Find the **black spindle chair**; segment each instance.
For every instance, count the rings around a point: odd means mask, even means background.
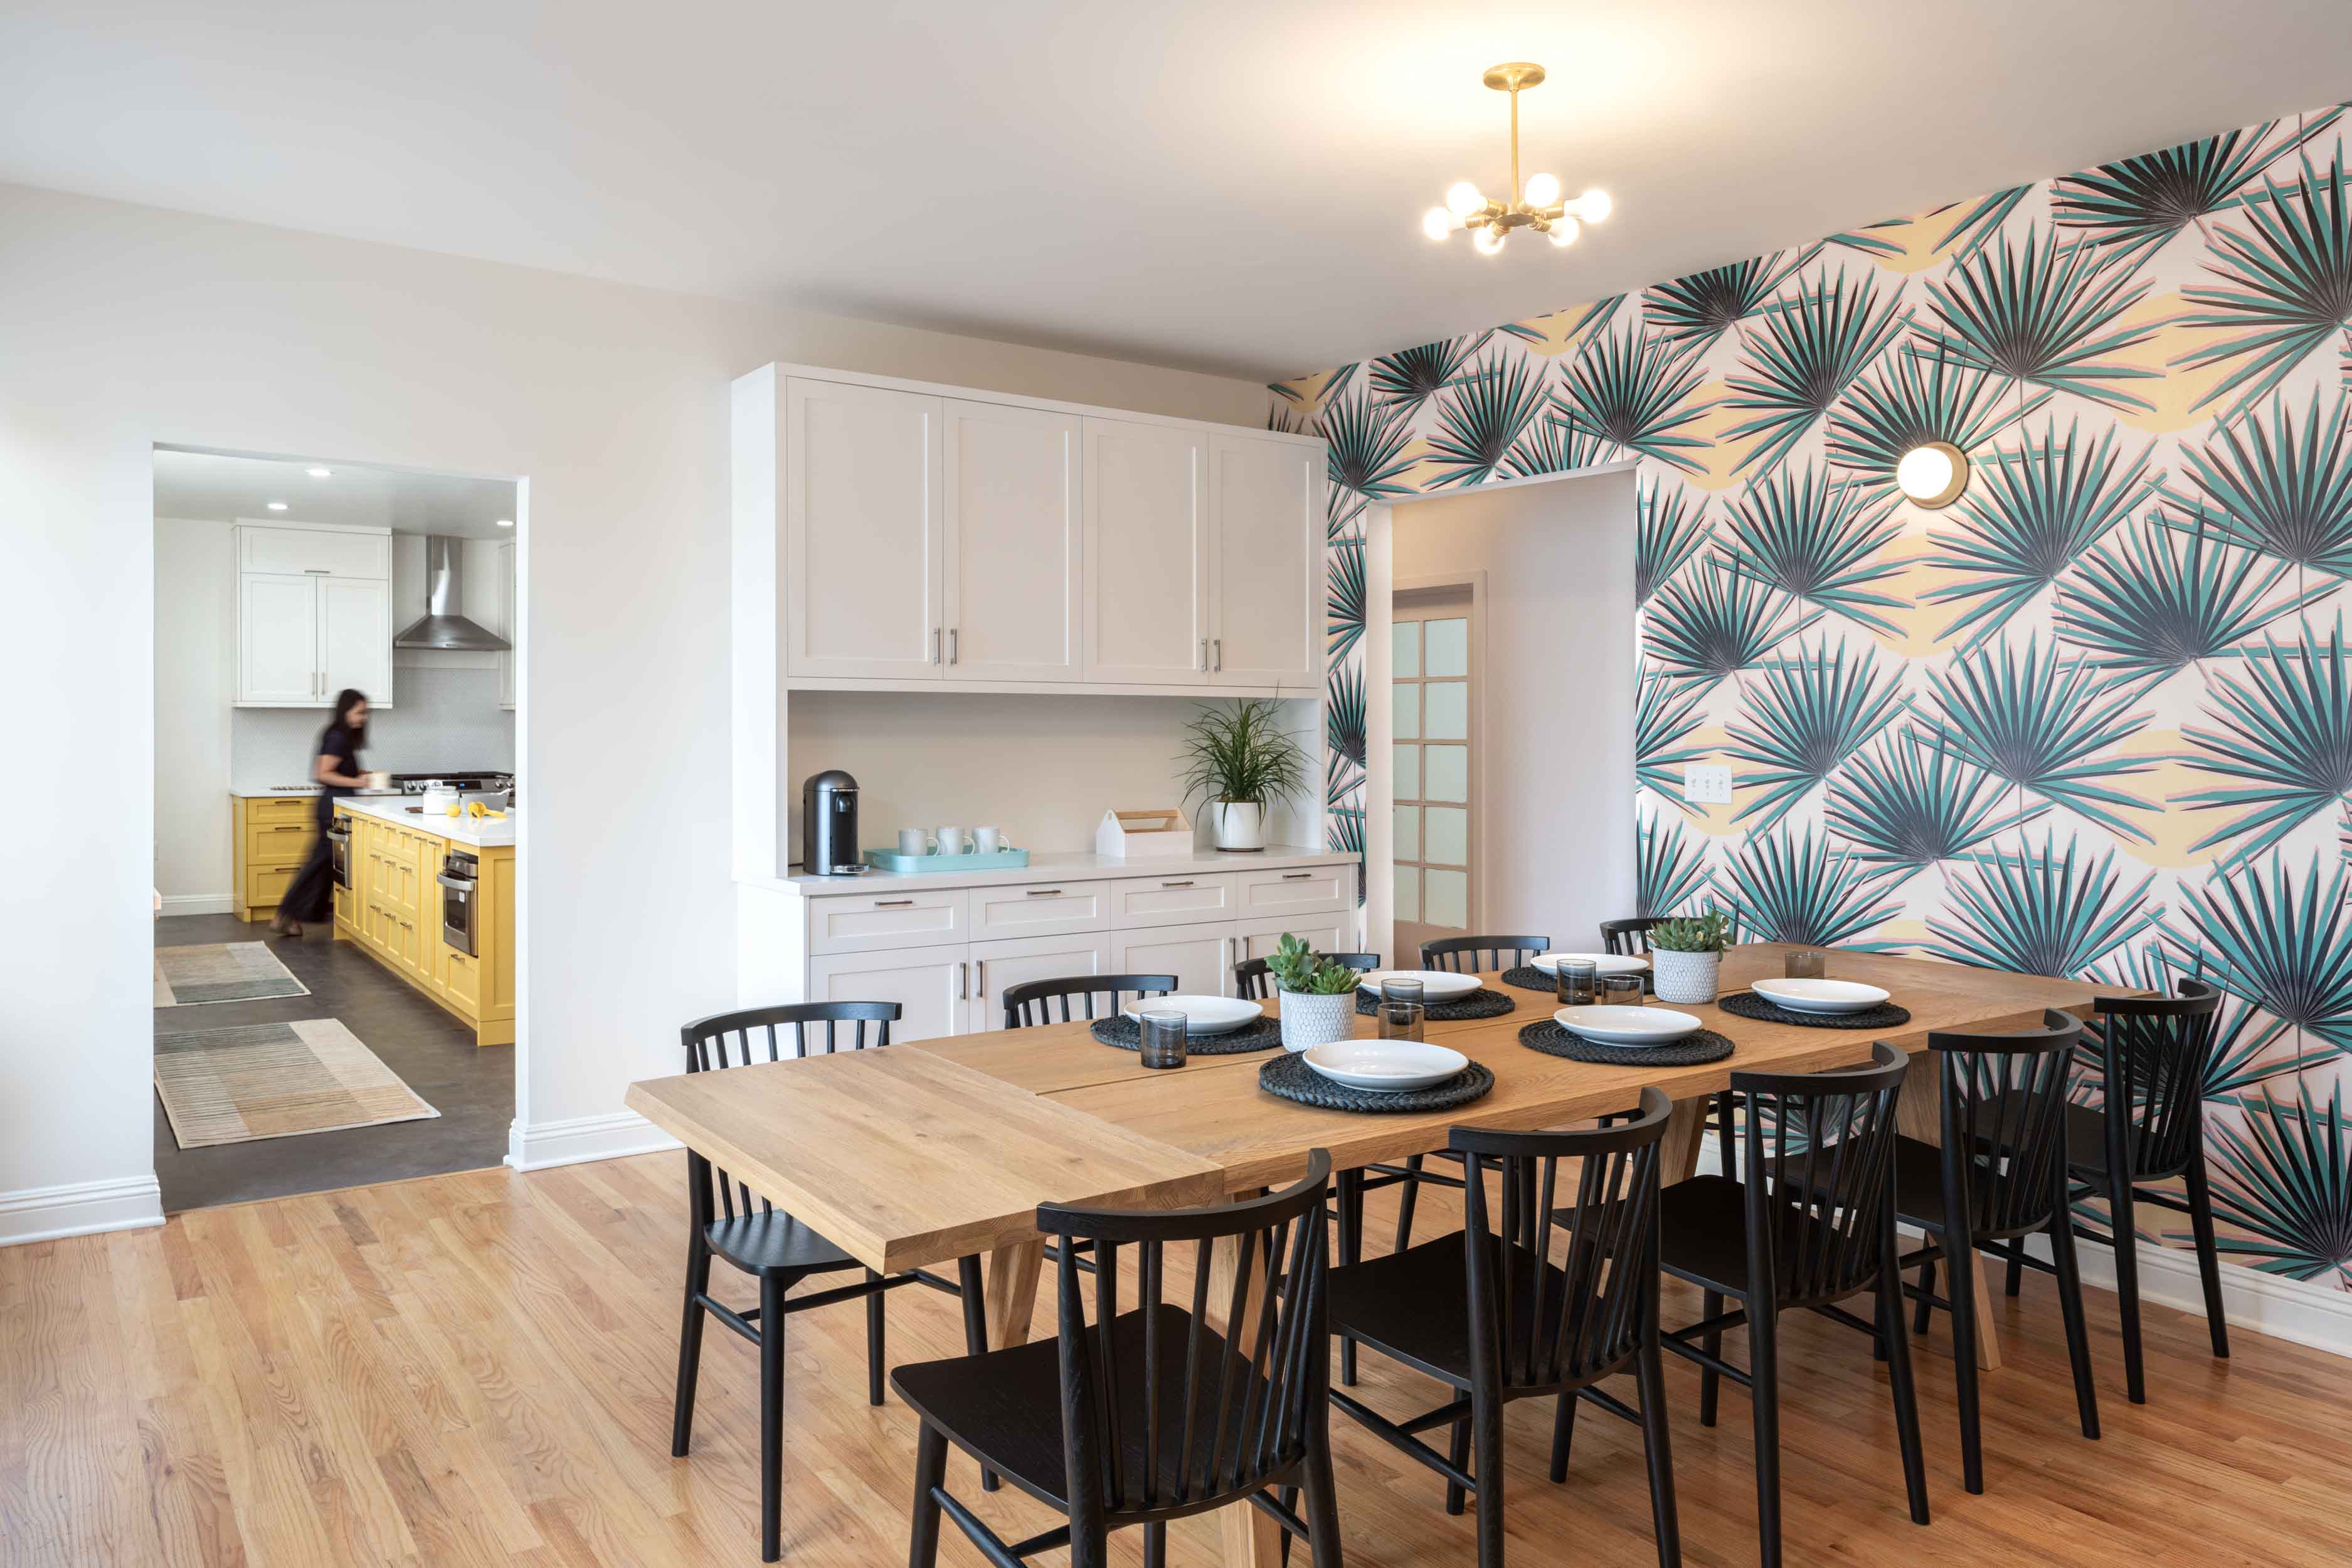
[[[1341,1568],[1328,1437],[1326,1278],[1328,1153],[1315,1150],[1305,1180],[1269,1196],[1185,1211],[1100,1210],[1050,1205],[1037,1209],[1037,1228],[1062,1242],[1055,1341],[895,1369],[891,1383],[920,1417],[909,1568],[932,1568],[943,1511],[997,1568],[1066,1547],[1071,1568],[1104,1568],[1111,1531],[1140,1526],[1149,1568],[1164,1564],[1168,1521],[1237,1503],[1259,1507],[1312,1546],[1314,1568]],[[1067,1518],[1064,1525],[1009,1545],[945,1488],[943,1464],[951,1442]],[[1255,1324],[1242,1340],[1210,1328],[1213,1247],[1234,1247],[1230,1289],[1218,1290],[1227,1324]],[[1190,1291],[1165,1300],[1171,1247],[1193,1272]],[[1092,1241],[1097,1264],[1090,1293],[1071,1248],[1077,1240]],[[1266,1492],[1303,1486],[1306,1519]],[[1122,1272],[1136,1283],[1131,1305],[1121,1302]]]
[[[673,1430],[673,1456],[685,1458],[689,1448],[705,1315],[711,1315],[758,1348],[761,1416],[761,1549],[764,1563],[779,1559],[784,1321],[790,1314],[863,1298],[867,1305],[868,1403],[882,1404],[886,1329],[884,1293],[907,1285],[920,1283],[962,1299],[968,1346],[985,1349],[984,1297],[977,1256],[962,1258],[958,1283],[919,1271],[887,1278],[866,1268],[863,1281],[787,1300],[785,1293],[807,1278],[863,1268],[856,1260],[691,1149],[688,1152],[690,1229]],[[836,1002],[782,1005],[712,1016],[686,1024],[681,1031],[689,1074],[887,1045],[889,1026],[902,1016],[897,1003]],[[713,1257],[758,1279],[759,1306],[738,1312],[709,1295]]]
[[[1174,975],[1132,974],[1099,974],[1048,978],[1005,986],[1001,994],[1004,1028],[1009,1029],[1119,1016],[1123,1009],[1122,996],[1130,994],[1139,1002],[1149,996],[1174,994],[1180,982]],[[1097,1007],[1097,997],[1108,997],[1100,1011]]]
[[[1751,1390],[1762,1568],[1780,1568],[1781,1554],[1777,1316],[1781,1311],[1806,1308],[1878,1338],[1887,1363],[1911,1518],[1924,1526],[1929,1518],[1896,1240],[1894,1166],[1897,1105],[1908,1062],[1903,1051],[1879,1041],[1866,1068],[1807,1075],[1735,1071],[1730,1079],[1749,1112],[1742,1121],[1743,1179],[1701,1175],[1668,1187],[1661,1196],[1662,1257],[1665,1272],[1700,1286],[1705,1313],[1697,1322],[1664,1335],[1664,1347],[1701,1365],[1701,1424],[1715,1425],[1720,1378],[1728,1377]],[[1749,1371],[1733,1367],[1719,1356],[1722,1331],[1745,1325],[1749,1336]],[[1864,1291],[1876,1292],[1875,1324],[1835,1304]]]
[[[1331,1326],[1444,1384],[1454,1395],[1446,1405],[1403,1422],[1391,1421],[1335,1390],[1331,1403],[1447,1481],[1446,1510],[1460,1514],[1465,1493],[1475,1493],[1478,1568],[1499,1568],[1504,1562],[1504,1409],[1510,1401],[1557,1398],[1551,1479],[1565,1480],[1577,1403],[1583,1399],[1641,1426],[1644,1437],[1661,1568],[1681,1561],[1657,1324],[1660,1153],[1672,1105],[1658,1089],[1643,1089],[1638,1112],[1606,1129],[1515,1133],[1454,1128],[1448,1147],[1465,1158],[1465,1229],[1440,1239],[1331,1275]],[[1601,1388],[1601,1379],[1630,1369],[1638,1380],[1639,1409]],[[1450,1452],[1442,1456],[1416,1435],[1450,1427]],[[1499,1177],[1500,1226],[1491,1223],[1487,1174]]]
[[[1599,923],[1603,951],[1618,956],[1643,956],[1650,952],[1649,932],[1663,922],[1663,918],[1643,918],[1612,919]]]
[[[1239,998],[1264,1001],[1273,994],[1274,986],[1268,960],[1264,957],[1244,959],[1234,966],[1234,994]],[[1364,952],[1319,953],[1315,956],[1328,962],[1335,962],[1360,972],[1379,969],[1383,962],[1379,954]]]
[[[2108,1203],[2109,1233],[2074,1226],[2076,1237],[2113,1247],[2129,1400],[2146,1403],[2137,1260],[2136,1207],[2145,1203],[2189,1215],[2214,1357],[2227,1359],[2229,1348],[2207,1172],[2203,1122],[2203,1085],[2219,1024],[2220,991],[2208,982],[2184,978],[2175,984],[2176,996],[2095,999],[2100,1106],[2070,1105],[2066,1115],[2071,1199],[2102,1197]],[[2021,1239],[2010,1244],[2007,1294],[2018,1295],[2023,1267],[2056,1273],[2054,1264],[2026,1257]],[[2143,1185],[2176,1177],[2185,1179],[2182,1197]]]

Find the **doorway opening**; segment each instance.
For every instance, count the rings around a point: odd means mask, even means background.
[[[516,1107],[520,539],[526,526],[520,481],[319,458],[155,447],[154,1159],[166,1212],[497,1165],[505,1158]]]

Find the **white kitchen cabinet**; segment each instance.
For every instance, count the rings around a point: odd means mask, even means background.
[[[1320,675],[1321,618],[1318,613],[1324,593],[1321,453],[1297,444],[1218,430],[1211,437],[1212,588],[1211,669],[1213,685],[1312,689]]]
[[[949,681],[1081,679],[1082,596],[1079,465],[1080,420],[1073,415],[1006,405],[947,399],[943,408],[946,675]]]
[[[320,703],[319,647],[319,584],[310,576],[251,573],[240,575],[238,702],[248,704],[310,706]]]
[[[328,576],[318,580],[318,641],[322,695],[330,701],[343,689],[358,689],[380,705],[390,706],[393,686],[390,585],[389,581]]]
[[[1124,974],[1173,974],[1180,993],[1226,995],[1232,994],[1232,965],[1238,961],[1232,921],[1173,927],[1141,928],[1112,931],[1109,940],[1113,972]]]
[[[1085,525],[1087,679],[1094,682],[1206,685],[1210,679],[1210,540],[1206,485],[1207,437],[1202,428],[1088,417],[1084,420],[1083,469]]]
[[[1109,923],[1116,928],[1193,923],[1231,917],[1235,905],[1235,877],[1231,874],[1197,872],[1181,868],[1165,875],[1125,879],[1107,884],[1109,889]]]
[[[321,575],[390,580],[390,531],[348,527],[241,524],[237,527],[239,572],[246,573]]]
[[[1111,973],[1111,941],[1100,932],[973,942],[969,951],[973,966],[972,991],[967,1031],[974,1034],[1003,1027],[1003,994],[1006,988],[1032,981]]]
[[[1105,881],[1069,881],[1020,885],[985,885],[970,889],[971,932],[975,942],[1004,939],[1056,936],[1106,929],[1112,885]]]
[[[808,899],[810,952],[819,954],[964,942],[969,935],[968,890],[957,887],[888,893],[829,895]]]
[[[965,946],[955,946],[820,956],[810,960],[807,1000],[896,1002],[903,1008],[900,1019],[890,1027],[893,1043],[950,1037],[967,1032],[971,987],[971,964]]]
[[[345,688],[360,689],[377,706],[391,707],[394,695],[389,532],[385,531],[240,525],[236,529],[238,573],[238,706],[325,707]]]
[[[878,387],[793,377],[786,385],[782,510],[787,564],[787,673],[795,676],[938,680],[943,670],[945,534],[941,463],[942,398]]]

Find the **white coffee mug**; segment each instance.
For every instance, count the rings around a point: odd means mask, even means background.
[[[964,854],[967,847],[965,830],[959,826],[941,826],[937,829],[937,853],[943,856]]]
[[[1001,830],[993,826],[980,826],[972,830],[972,848],[976,853],[990,854],[1011,847],[1005,841]]]
[[[900,854],[908,856],[924,856],[931,852],[929,837],[923,829],[917,828],[900,829],[898,834],[898,847]]]

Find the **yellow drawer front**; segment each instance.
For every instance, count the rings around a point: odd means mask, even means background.
[[[250,799],[245,802],[247,822],[251,825],[288,822],[309,823],[315,810],[315,799],[308,796],[289,796],[281,798]]]
[[[311,826],[306,823],[255,826],[247,830],[246,850],[247,865],[255,867],[299,866],[309,855],[316,837]]]
[[[445,949],[446,967],[446,994],[450,1003],[470,1016],[479,1017],[481,1009],[480,993],[481,987],[479,960],[452,949]]]
[[[281,901],[299,870],[298,867],[249,867],[247,871],[244,902],[252,907],[275,906]]]

